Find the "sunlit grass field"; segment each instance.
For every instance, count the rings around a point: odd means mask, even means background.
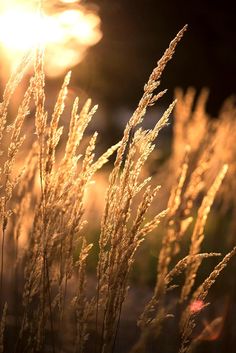
[[[229,330],[228,316],[234,301],[234,256],[236,252],[235,241],[235,161],[235,103],[232,97],[224,103],[217,119],[211,119],[206,112],[208,90],[202,90],[198,96],[192,87],[185,92],[177,88],[174,100],[149,130],[144,128],[143,121],[149,108],[159,103],[166,91],[160,88],[162,74],[188,26],[184,26],[173,39],[147,80],[136,109],[125,127],[121,140],[102,153],[98,152],[102,138],[97,131],[90,136],[86,130],[91,120],[96,118],[97,105],[93,105],[91,98],[82,103],[77,96],[70,107],[66,107],[72,72],[66,74],[60,90],[55,97],[55,105],[51,115],[46,108],[44,52],[38,48],[34,54],[26,55],[11,76],[6,85],[0,105],[1,178],[0,221],[1,226],[0,289],[0,352],[74,352],[78,353],[147,352],[221,352],[214,342],[223,342],[224,336]],[[172,127],[173,135],[169,141],[171,153],[159,163],[153,159],[158,139],[169,123]],[[27,86],[19,104],[15,103],[16,89],[22,85]],[[68,127],[60,122],[66,108]],[[25,74],[33,63],[32,75]],[[33,133],[29,134],[28,125],[33,126]]]

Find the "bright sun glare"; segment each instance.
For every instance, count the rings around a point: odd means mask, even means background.
[[[27,0],[1,0],[0,5],[0,44],[6,56],[11,60],[13,64],[16,57],[35,47],[38,43],[45,45],[46,51],[46,73],[50,76],[56,76],[62,73],[70,67],[80,62],[83,58],[88,48],[96,43],[100,40],[102,35],[100,29],[100,19],[95,12],[75,3],[73,0],[47,1],[48,4],[52,3],[47,12],[42,14],[37,9],[38,7],[36,2]]]

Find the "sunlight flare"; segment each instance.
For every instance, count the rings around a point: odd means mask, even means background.
[[[79,63],[84,57],[88,48],[98,43],[102,36],[100,28],[100,19],[95,11],[77,4],[73,1],[64,0],[60,2],[50,2],[45,11],[39,11],[37,3],[33,1],[19,0],[2,0],[0,6],[0,43],[2,51],[6,57],[14,65],[16,58],[28,51],[39,45],[44,45],[46,49],[46,73],[50,76],[56,76],[61,74],[69,68]]]

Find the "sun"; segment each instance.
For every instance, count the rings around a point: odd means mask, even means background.
[[[1,0],[0,9],[0,43],[3,51],[8,58],[14,63],[15,58],[34,48],[39,45],[45,46],[46,54],[46,73],[50,76],[56,76],[60,74],[70,67],[75,65],[83,59],[86,53],[88,48],[99,42],[102,36],[100,28],[100,19],[96,12],[79,4],[74,1],[65,0],[61,1],[47,1],[47,11],[43,10],[39,11],[39,7],[36,1],[16,0]]]

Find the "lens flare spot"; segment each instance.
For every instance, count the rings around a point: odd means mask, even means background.
[[[198,312],[204,308],[205,304],[202,300],[194,300],[190,305],[190,312],[192,313],[196,313]]]

